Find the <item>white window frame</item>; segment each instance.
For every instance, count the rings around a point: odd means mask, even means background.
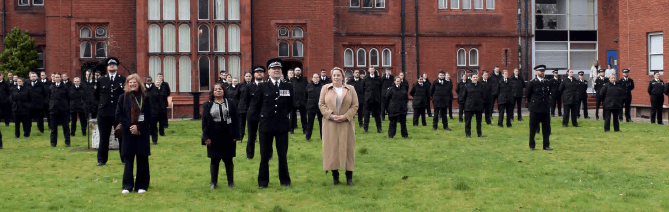
[[[32,1],[33,6],[44,6],[44,2],[43,0],[41,4],[39,4],[35,3],[35,0]]]
[[[214,52],[225,52],[226,50],[226,45],[227,41],[226,32],[227,30],[225,26],[220,24],[218,24],[214,26],[214,36],[215,36],[213,40],[214,40]],[[222,29],[223,31],[223,42],[221,46],[221,43],[219,41],[220,38],[219,29]]]
[[[471,48],[469,51],[469,56],[468,54],[469,60],[466,60],[469,62],[469,66],[474,66],[478,67],[479,65],[479,53],[478,49],[474,48]],[[471,55],[474,50],[476,54],[476,63],[474,64],[471,63]]]
[[[379,7],[377,5],[380,0],[375,0],[374,3],[374,7],[377,8],[385,8],[386,2],[387,1],[383,0],[383,6]]]
[[[178,29],[178,33],[179,37],[178,36],[177,44],[178,52],[190,52],[191,46],[191,40],[190,25],[186,24],[181,24]],[[182,25],[187,27],[182,29],[187,29],[187,36],[181,36]],[[186,39],[187,46],[186,47],[188,48],[183,49],[181,45],[181,39]]]
[[[190,20],[191,13],[190,10],[190,0],[177,0],[177,11],[176,13],[178,20]]]
[[[148,0],[147,15],[147,20],[161,20],[161,0]],[[153,14],[154,16],[156,12],[157,13],[157,17],[152,17]]]
[[[356,57],[355,55],[356,61],[356,66],[359,67],[366,67],[366,59],[362,61],[362,64],[360,63],[359,56],[361,50],[363,54],[363,58],[367,58],[366,50],[363,48],[358,48],[360,49],[356,50]]]
[[[287,29],[289,28],[284,27],[280,27],[278,31],[277,32],[277,36],[280,38],[287,38],[291,36],[291,34],[290,30]],[[286,34],[287,35],[283,36],[281,34],[281,30],[284,30],[285,28]]]
[[[189,56],[181,56],[178,61],[178,67],[179,74],[178,72],[179,86],[179,92],[191,92],[192,88],[192,62]]]
[[[376,1],[374,0],[369,0],[372,1],[372,6],[370,7],[365,7],[363,3],[364,0],[360,0],[360,7],[363,8],[374,8]]]
[[[459,48],[456,52],[456,62],[457,66],[462,67],[466,66],[467,62],[467,51],[463,48]],[[464,52],[465,57],[463,62],[464,63],[459,63],[462,61],[459,61],[459,55],[460,51]]]
[[[176,2],[176,0],[163,0],[162,9],[163,9],[162,14],[162,19],[165,20],[175,20],[177,15]],[[171,17],[166,18],[166,16],[168,9],[173,9],[172,10]],[[170,8],[170,4],[169,5],[167,1],[171,1],[171,8]]]
[[[485,5],[486,9],[487,10],[495,10],[495,0],[486,0],[485,2],[486,6]],[[493,4],[488,4],[488,3],[492,3]],[[491,5],[493,6],[490,6]]]
[[[448,1],[451,1],[449,0],[438,0],[438,9],[448,9]]]
[[[232,24],[228,26],[227,33],[228,38],[227,43],[228,52],[241,52],[241,30],[240,26],[235,24]]]
[[[205,19],[201,19],[200,16],[200,0],[196,1],[198,2],[197,19],[198,20],[209,20],[210,15],[209,12],[210,14],[209,7],[210,9],[209,4],[209,0],[207,0],[207,18]],[[199,59],[198,60],[199,62]]]
[[[352,49],[350,48],[346,48],[344,52],[344,67],[354,67],[355,63],[355,55]],[[349,62],[347,65],[346,56],[346,52],[347,52],[350,51],[351,57]]]
[[[198,26],[198,33],[201,27],[206,27],[207,29],[208,36],[207,39],[208,43],[207,44],[207,49],[205,50],[200,50],[200,37],[198,34],[198,44],[197,46],[198,52],[210,52],[211,48],[211,31],[209,30],[209,26],[205,24],[201,24],[203,25]]]
[[[462,10],[471,10],[473,6],[472,4],[472,0],[462,0]],[[467,6],[463,3],[466,1],[470,2],[469,3],[469,7],[467,8],[464,7]]]
[[[291,44],[290,46],[289,42],[285,41],[279,41],[278,46],[278,50],[277,48],[278,52],[277,53],[278,57],[288,57],[290,56]],[[288,53],[287,51],[286,55],[281,55],[281,44],[284,43],[288,46],[287,47]]]
[[[95,45],[94,50],[95,48],[95,58],[106,58],[107,56],[107,45],[106,43],[101,41],[102,42],[97,42]],[[102,44],[104,49],[104,55],[105,53],[104,57],[102,57],[98,56],[97,52],[98,50],[98,46],[96,45],[101,44]]]
[[[94,34],[95,34],[95,38],[107,38],[108,34],[108,33],[107,29],[101,26],[99,27],[97,27]],[[97,33],[97,31],[100,29],[104,30],[105,34],[104,32],[104,36],[98,36]]]
[[[93,31],[88,27],[82,27],[80,30],[80,36],[79,38],[92,38],[93,36]],[[90,36],[88,37],[83,37],[82,34],[82,33],[84,29],[86,29],[90,32]]]
[[[213,0],[213,6],[214,4],[213,10],[214,14],[213,15],[213,20],[225,20],[226,18],[226,10],[227,8],[225,4],[225,0]],[[220,6],[222,6],[222,14],[217,13],[219,5]]]
[[[389,49],[387,48],[383,50],[382,53],[383,58],[382,59],[382,66],[387,67],[392,67],[392,51]],[[388,58],[389,56],[388,61],[389,63],[387,64],[383,63],[384,60],[383,59],[385,59],[385,54],[386,50],[388,53]]]
[[[661,45],[662,43],[662,48],[659,48],[663,51],[664,42],[663,33],[664,32],[656,32],[654,33],[648,33],[648,57],[648,68],[649,74],[652,74],[654,70],[651,68],[652,64],[651,57],[654,56],[662,55],[663,57],[663,52],[659,53],[655,52],[651,52],[651,37],[656,36],[662,36],[662,40]],[[659,70],[662,72],[665,70]],[[662,65],[664,65],[664,60],[663,63]]]
[[[209,92],[213,85],[211,83],[212,76],[211,73],[212,73],[211,60],[212,59],[207,56],[200,56],[198,59],[198,64],[197,68],[198,78],[197,83],[198,81],[198,90],[201,92]],[[200,70],[202,59],[206,57],[207,61],[208,73],[205,75],[209,77],[208,82],[208,89],[204,90],[201,89],[202,86],[200,82],[201,82],[200,75],[201,77],[201,70]]]
[[[290,32],[291,36],[291,37],[296,38],[303,38],[304,36],[304,30],[302,28],[296,27],[296,29],[295,27],[291,33]],[[299,30],[301,35],[298,37],[299,36],[295,36],[295,32],[297,31]]]
[[[162,33],[162,38],[163,45],[162,43],[163,52],[176,52],[177,46],[178,46],[178,42],[176,38],[177,32],[178,34],[177,29],[174,25],[170,24],[167,24],[163,26]],[[171,45],[173,46],[173,49],[168,50],[166,47],[168,46],[166,41],[168,40],[169,36],[172,36],[172,41]],[[172,29],[172,33],[168,33],[168,30]]]
[[[304,44],[300,41],[295,41],[292,46],[293,50],[292,53],[292,57],[303,58],[304,56]],[[299,43],[299,50],[301,50],[297,53],[294,51],[296,47]],[[302,54],[297,54],[300,53]]]
[[[159,25],[155,24],[151,24],[150,26],[149,24],[149,53],[157,53],[162,52],[162,42],[158,41],[162,38],[162,30]],[[159,34],[155,35],[154,35],[157,40],[154,40],[151,35],[151,28],[153,27],[157,27],[158,30],[156,32]],[[155,51],[152,50],[152,43],[157,46],[153,46],[158,49]]]
[[[483,10],[485,8],[484,4],[484,0],[474,0],[473,4],[472,2],[472,6],[473,6],[475,10]],[[480,8],[476,8],[476,3],[474,2],[479,1],[480,1]]]
[[[354,6],[350,3],[352,3],[351,1],[353,0],[349,0],[349,7],[354,8],[360,8],[361,6],[361,0],[355,0],[359,3],[358,4],[357,6]]]
[[[460,0],[448,0],[451,1],[451,10],[452,9],[460,9]],[[456,4],[452,4],[454,2],[458,3]]]
[[[379,55],[379,51],[375,48],[372,48],[369,53],[369,59],[371,68],[372,67],[380,67],[380,62],[379,58],[382,56]],[[373,65],[372,60],[372,52],[375,51],[376,53],[376,65]]]
[[[80,58],[92,58],[94,53],[93,50],[93,44],[91,42],[87,41],[84,41],[80,43]],[[84,56],[85,48],[84,44],[89,44],[90,46],[90,50],[91,52],[90,57],[86,57]]]
[[[18,6],[30,6],[30,1],[28,0],[18,0]],[[21,2],[23,1],[24,3]]]

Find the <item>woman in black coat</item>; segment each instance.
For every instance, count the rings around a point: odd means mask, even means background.
[[[225,98],[225,86],[221,83],[216,83],[211,91],[210,100],[203,104],[202,133],[202,145],[207,145],[207,154],[211,161],[210,165],[211,181],[210,189],[215,189],[217,185],[220,160],[223,160],[225,165],[227,178],[229,187],[234,187],[234,166],[232,158],[236,156],[236,143],[239,139],[239,124],[237,106],[233,99]]]
[[[613,119],[614,131],[619,132],[620,131],[619,124],[619,119],[618,119],[620,111],[623,107],[622,97],[624,96],[624,90],[620,85],[616,83],[615,75],[613,74],[609,76],[609,82],[604,85],[598,94],[599,98],[603,99],[604,117],[605,122],[604,127],[605,132],[609,132],[611,120]]]
[[[484,85],[479,81],[479,76],[479,74],[472,75],[472,82],[467,84],[461,94],[464,102],[465,122],[465,127],[466,137],[471,137],[471,122],[474,115],[476,116],[477,131],[478,137],[483,137],[481,129],[482,114],[484,110],[484,102],[489,94],[485,93],[484,89]]]
[[[121,125],[123,141],[121,145],[121,154],[124,159],[125,167],[123,177],[123,193],[128,193],[135,188],[140,193],[145,193],[149,186],[150,179],[148,158],[150,154],[150,124],[153,121],[151,99],[145,95],[145,87],[141,83],[140,77],[136,74],[132,74],[126,78],[125,87],[125,94],[118,98],[115,116],[116,121]],[[136,179],[133,181],[133,166],[135,157],[137,157],[137,170]]]
[[[390,122],[388,134],[388,138],[393,138],[396,133],[397,122],[399,122],[401,126],[401,133],[403,138],[407,139],[409,138],[406,126],[406,117],[408,109],[407,107],[408,99],[408,95],[407,87],[401,85],[402,81],[401,77],[395,77],[394,85],[388,88],[385,98],[389,100],[388,107],[388,115]]]
[[[412,100],[414,111],[413,126],[418,126],[419,118],[421,118],[423,127],[427,125],[425,117],[425,111],[429,106],[429,94],[430,86],[424,82],[423,78],[419,78],[417,83],[415,83],[412,87],[410,94],[413,98],[413,102]]]
[[[31,97],[29,89],[23,85],[23,78],[18,78],[16,82],[18,84],[11,89],[10,88],[11,93],[12,113],[13,111],[15,126],[15,137],[18,138],[20,137],[20,127],[23,123],[23,131],[26,138],[30,136],[31,126],[30,116],[29,111],[31,107]]]

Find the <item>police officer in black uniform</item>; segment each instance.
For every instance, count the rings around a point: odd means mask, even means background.
[[[615,76],[614,74],[608,76],[609,82],[598,92],[598,96],[603,99],[604,117],[605,122],[604,127],[605,132],[610,132],[610,123],[613,118],[614,132],[620,132],[619,123],[619,114],[622,108],[622,97],[624,97],[624,90],[620,84],[616,83]]]
[[[664,100],[664,91],[665,87],[664,82],[660,79],[660,75],[659,71],[654,71],[654,79],[649,82],[648,91],[650,96],[651,104],[651,124],[656,123],[662,125],[663,123],[663,116],[662,116]]]
[[[81,80],[79,77],[75,77],[73,81],[73,85],[69,88],[69,108],[71,123],[70,132],[70,136],[75,136],[76,131],[77,127],[77,118],[79,119],[81,126],[81,132],[84,137],[86,134],[87,117],[86,113],[88,106],[89,101],[87,101],[89,93],[87,92],[87,88],[81,84]]]
[[[363,79],[360,78],[360,72],[364,72],[365,71],[358,70],[354,70],[353,74],[353,78],[347,80],[347,84],[352,85],[354,88],[358,97],[358,102],[363,103],[365,98],[364,93],[365,93],[364,88],[364,83]],[[363,121],[364,104],[359,104],[359,107],[357,113],[359,125],[362,129],[364,119]]]
[[[588,81],[584,79],[584,74],[583,70],[578,72],[579,78],[579,87],[577,91],[577,94],[579,102],[579,107],[580,109],[582,105],[583,114],[585,119],[590,119],[589,115],[588,117],[588,112],[587,95]],[[579,118],[580,117],[580,113],[578,113]]]
[[[160,108],[160,98],[161,94],[159,89],[155,85],[151,76],[145,76],[145,88],[146,88],[144,92],[149,101],[150,101],[152,114],[150,115],[153,117],[149,123],[150,129],[150,133],[151,139],[154,145],[157,145],[158,139],[158,122],[159,118],[158,115]]]
[[[550,136],[551,132],[550,119],[550,107],[551,91],[550,84],[546,78],[545,80],[544,72],[547,66],[543,65],[534,67],[537,78],[531,80],[528,84],[526,97],[528,98],[530,114],[530,124],[529,128],[530,132],[529,138],[530,136],[529,146],[531,150],[535,150],[535,136],[539,130],[539,123],[541,126],[543,137],[543,149],[548,151],[552,150],[550,147]]]
[[[290,112],[293,108],[293,93],[292,86],[280,80],[282,68],[282,60],[278,58],[267,61],[267,67],[269,71],[270,79],[265,83],[260,84],[251,102],[249,110],[254,111],[260,111],[259,130],[261,157],[258,179],[259,188],[266,188],[269,183],[269,162],[273,148],[273,142],[276,141],[276,146],[279,165],[279,177],[281,185],[289,188],[291,184],[286,156],[288,148],[288,132],[291,127],[288,117]]]
[[[382,77],[381,76],[382,84],[381,93],[383,100],[382,98],[381,111],[381,119],[385,121],[385,115],[387,114],[388,110],[388,103],[389,103],[388,99],[384,99],[387,97],[388,88],[392,87],[394,84],[394,77],[390,69],[386,69]]]
[[[442,119],[442,124],[444,129],[448,131],[452,131],[451,130],[448,125],[447,108],[451,106],[453,95],[452,91],[453,85],[449,78],[445,77],[449,74],[442,70],[438,71],[438,79],[433,82],[430,88],[429,95],[432,99],[434,108],[433,129],[436,131],[438,127],[439,117],[443,118]]]
[[[623,77],[618,80],[617,83],[623,90],[623,95],[621,98],[623,106],[624,111],[625,109],[625,113],[626,122],[631,122],[631,111],[630,113],[631,105],[631,99],[632,101],[631,91],[635,88],[633,79],[629,78],[629,74],[630,70],[628,69],[623,69],[622,74],[623,72]],[[622,122],[622,117],[623,112],[621,108],[621,110],[619,118]]]
[[[421,76],[417,81],[412,87],[410,94],[413,98],[412,104],[413,104],[414,113],[413,122],[413,126],[418,126],[419,118],[422,118],[422,125],[425,126],[427,125],[425,118],[425,111],[428,106],[429,108],[429,92],[430,88],[424,82],[423,78]]]
[[[562,115],[562,94],[559,90],[560,84],[561,86],[562,81],[559,77],[559,71],[554,69],[553,74],[553,79],[549,80],[548,83],[550,84],[551,92],[550,106],[551,110],[551,116],[555,116],[555,111],[557,106],[558,113],[558,116],[561,117]]]
[[[320,111],[319,105],[319,101],[321,90],[324,84],[320,83],[320,78],[317,74],[313,74],[311,82],[307,85],[306,89],[307,95],[306,93],[307,99],[307,113],[308,111],[307,120],[308,118],[306,129],[306,140],[309,141],[311,137],[316,116],[318,118],[319,124],[320,137],[322,140],[322,118],[323,116]],[[358,79],[360,82],[362,81]]]
[[[492,119],[493,105],[496,98],[497,97],[493,95],[493,88],[499,84],[495,83],[491,80],[495,80],[496,78],[489,80],[490,75],[487,70],[482,72],[484,73],[480,76],[479,81],[479,82],[483,87],[483,92],[486,94],[484,100],[484,115],[486,124],[491,125],[492,123]]]
[[[253,110],[252,111],[250,107],[247,110],[247,115],[248,133],[249,137],[247,141],[247,146],[246,151],[247,155],[247,159],[253,159],[255,152],[255,144],[256,142],[260,116],[260,110]],[[253,70],[254,76],[254,80],[252,83],[248,84],[244,95],[246,96],[244,100],[249,107],[250,105],[252,100],[255,96],[256,91],[261,84],[265,82],[264,81],[265,68],[262,66],[256,66]]]
[[[580,82],[574,78],[573,74],[573,70],[568,70],[567,73],[568,77],[563,80],[559,88],[559,93],[562,93],[562,99],[564,107],[563,127],[568,127],[568,120],[571,115],[572,126],[579,127],[577,120],[578,107],[579,105],[578,91],[580,87]]]
[[[159,119],[158,117],[159,128],[158,126],[160,136],[165,136],[164,129],[168,128],[169,124],[167,117],[168,98],[171,94],[171,89],[169,85],[169,83],[164,81],[164,77],[162,73],[158,73],[158,77],[157,82],[159,82],[160,87],[156,85],[160,92],[160,98],[158,102],[160,103],[160,109],[158,113]]]
[[[39,72],[39,77],[41,78],[38,80],[42,83],[44,88],[46,92],[46,97],[45,95],[44,103],[42,106],[43,111],[42,113],[47,119],[47,125],[50,126],[50,122],[49,109],[49,98],[50,90],[49,90],[52,84],[53,84],[52,81],[47,78],[46,72],[43,70]]]
[[[506,113],[507,117],[506,118],[506,126],[511,128],[512,124],[511,121],[513,120],[514,98],[513,93],[514,85],[514,81],[509,78],[509,74],[507,70],[503,70],[502,73],[502,78],[497,85],[497,87],[493,89],[493,95],[497,96],[498,111],[499,115],[498,126],[500,127],[504,127],[503,123],[504,121],[504,114]]]
[[[323,85],[327,84],[332,83],[332,79],[331,78],[327,76],[327,71],[325,69],[321,69],[320,76],[320,83],[324,84]]]
[[[382,93],[383,79],[379,76],[377,71],[373,67],[369,67],[369,75],[365,77],[364,82],[365,97],[364,114],[364,120],[363,129],[365,133],[368,131],[369,124],[370,114],[371,113],[375,120],[378,133],[383,133],[380,113],[382,113]]]
[[[388,117],[390,121],[389,126],[388,133],[388,137],[392,139],[396,133],[397,124],[399,123],[401,128],[401,134],[403,138],[408,139],[408,132],[406,126],[406,117],[408,109],[407,107],[408,101],[408,88],[402,85],[402,78],[399,76],[397,76],[393,85],[387,89],[385,98],[388,102]]]
[[[26,86],[30,91],[32,99],[31,104],[30,113],[31,119],[37,121],[37,127],[40,132],[44,134],[44,115],[43,106],[45,102],[48,98],[47,90],[42,83],[38,79],[37,73],[31,71],[29,74],[30,78],[30,85]]]
[[[456,89],[456,93],[458,94],[459,114],[459,122],[463,122],[465,106],[465,103],[464,98],[461,98],[462,90],[463,92],[466,87],[466,86],[470,81],[467,76],[468,75],[462,75],[461,79],[458,81]],[[473,71],[468,69],[467,73],[469,74],[473,73]]]
[[[50,88],[51,94],[50,93],[49,114],[51,117],[51,133],[50,138],[52,148],[57,145],[58,131],[58,126],[61,125],[63,129],[66,147],[70,147],[70,132],[69,128],[70,110],[69,102],[70,104],[69,87],[65,83],[61,81],[61,76],[59,73],[55,73],[53,78],[55,82]]]
[[[306,88],[308,84],[307,78],[302,76],[302,71],[298,66],[294,70],[294,77],[290,79],[293,91],[294,91],[293,98],[293,109],[290,114],[291,124],[292,127],[291,132],[292,135],[292,129],[297,128],[297,111],[299,110],[301,126],[302,126],[302,132],[306,135],[307,115],[307,108],[306,110],[307,102],[307,93]]]
[[[516,120],[520,121],[523,121],[522,114],[522,110],[521,112],[522,107],[524,91],[525,86],[526,88],[526,83],[520,74],[518,68],[514,69],[513,77],[510,78],[512,83],[513,91],[513,100],[514,104],[515,105],[511,106],[517,108],[518,119]],[[510,113],[509,116],[510,114],[512,121],[514,118],[514,113]]]
[[[598,93],[605,84],[609,82],[609,79],[604,77],[605,70],[601,69],[598,70],[598,75],[599,75],[595,81],[595,85],[594,88],[597,93]],[[600,106],[603,102],[603,99],[599,98],[599,94],[596,99],[596,106],[595,110],[596,120],[599,120],[599,110]]]
[[[243,82],[238,84],[239,88],[237,92],[238,105],[237,106],[239,121],[240,121],[239,128],[240,138],[239,142],[242,142],[246,131],[247,115],[248,104],[249,102],[247,99],[247,89],[249,89],[249,85],[253,83],[253,75],[249,72],[244,73],[244,78]]]
[[[118,66],[120,63],[118,59],[114,57],[109,57],[105,62],[107,74],[98,78],[94,95],[99,104],[97,115],[98,127],[100,134],[100,139],[97,158],[98,161],[97,166],[104,166],[108,160],[109,141],[111,130],[115,128],[118,124],[115,118],[116,107],[118,103],[119,98],[124,92],[125,77],[118,73]],[[122,146],[122,139],[118,138],[119,146]],[[121,150],[118,151],[122,162],[123,160]]]
[[[476,128],[478,137],[484,137],[481,130],[482,114],[484,110],[486,98],[489,98],[490,93],[486,93],[485,87],[483,83],[479,82],[479,74],[475,74],[471,76],[471,82],[467,84],[463,91],[461,91],[461,96],[465,103],[465,129],[466,137],[471,137],[471,124],[472,118],[475,114],[477,124]]]
[[[0,113],[5,122],[5,125],[8,126],[11,119],[11,111],[12,109],[10,101],[10,94],[11,96],[10,87],[12,86],[9,81],[5,80],[3,75],[4,75],[0,70]]]

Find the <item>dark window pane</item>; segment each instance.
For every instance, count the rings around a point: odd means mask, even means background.
[[[198,0],[198,19],[208,19],[209,5],[209,0]]]
[[[547,31],[541,30],[537,30],[536,32],[535,30],[536,37],[536,41],[568,41],[567,31],[553,30]]]
[[[374,4],[373,0],[363,0],[363,7],[373,7],[373,3]]]
[[[573,41],[597,41],[597,31],[570,31],[570,40]]]
[[[107,44],[100,42],[96,44],[96,51],[95,56],[98,58],[106,58],[106,45]]]
[[[284,42],[281,42],[279,45],[279,57],[288,57],[289,48],[288,47],[288,43]]]
[[[209,58],[207,57],[201,57],[199,61],[199,76],[200,86],[200,90],[204,90],[208,91],[209,89]]]
[[[208,26],[204,25],[201,25],[198,32],[199,33],[198,40],[198,51],[204,52],[208,52],[209,50],[209,30]]]
[[[359,0],[350,0],[350,6],[353,7],[359,7],[360,5]]]

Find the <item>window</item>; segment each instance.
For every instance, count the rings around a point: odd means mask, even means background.
[[[187,56],[181,56],[179,60],[179,91],[182,92],[190,92],[191,90],[191,61],[189,57]]]
[[[465,49],[462,49],[462,48],[457,51],[457,66],[466,66],[466,54]]]
[[[217,25],[215,28],[215,40],[214,38],[215,44],[215,50],[213,51],[220,52],[225,52],[225,27],[221,25]]]
[[[190,0],[178,0],[178,6],[179,20],[190,20]]]
[[[199,62],[199,69],[198,67],[199,75],[199,83],[200,91],[209,91],[210,68],[209,59],[208,57],[207,57],[200,57]]]
[[[107,36],[107,32],[105,28],[103,27],[98,27],[95,32],[96,32],[96,38],[106,38]]]
[[[346,49],[344,53],[344,66],[347,67],[352,67],[354,66],[353,57],[353,53],[352,49]]]
[[[377,67],[379,66],[379,62],[378,51],[377,49],[371,49],[370,52],[370,66]]]
[[[44,0],[33,0],[33,5],[36,6],[43,6],[44,4]]]
[[[481,10],[483,9],[483,0],[474,0],[474,9]]]
[[[486,9],[489,10],[494,10],[495,8],[495,0],[486,0]]]
[[[472,66],[478,66],[478,50],[474,48],[470,50],[469,61],[469,65]]]
[[[29,6],[29,0],[18,0],[18,5],[21,6]]]
[[[148,20],[160,20],[160,0],[148,0]]]
[[[279,53],[278,57],[288,57],[289,55],[289,50],[288,43],[286,42],[280,42],[279,45],[279,50],[278,48]]]
[[[171,85],[175,85],[176,81],[176,62],[175,58],[171,56],[168,56],[164,58],[163,63],[164,68],[163,66],[164,81],[173,84]]]
[[[161,60],[160,58],[156,56],[153,56],[149,58],[149,76],[156,77],[158,73],[161,73]]]
[[[301,42],[297,41],[293,43],[293,57],[303,57],[303,44]]]
[[[224,71],[227,70],[225,66],[225,57],[221,56],[219,56],[218,55],[217,60],[214,65],[215,66],[214,68],[215,74],[218,73],[220,73],[220,71]]]
[[[80,58],[92,58],[92,47],[91,43],[87,42],[82,42],[80,46]]]
[[[95,57],[98,58],[106,58],[107,47],[105,43],[103,42],[98,42],[97,44],[96,42],[95,53]]]
[[[240,29],[238,25],[233,25],[235,24],[228,26],[228,38],[229,52],[240,52]]]
[[[365,8],[372,8],[373,6],[374,0],[362,0],[363,2],[363,3],[362,7]]]
[[[160,52],[161,52],[161,46],[160,27],[157,25],[153,24],[149,26],[149,52],[153,53]]]
[[[198,36],[198,51],[201,52],[208,52],[209,50],[209,27],[206,25],[202,25],[199,27]]]
[[[37,58],[38,65],[38,69],[42,69],[43,70],[45,66],[44,65],[44,55],[43,50],[40,49],[36,51],[38,51],[38,60]]]
[[[448,0],[438,0],[439,5],[438,6],[439,9],[448,9],[447,3],[448,5]]]
[[[391,54],[391,50],[389,49],[385,49],[383,50],[382,59],[383,63],[382,64],[383,66],[390,67],[391,65],[392,58]]]
[[[376,0],[376,2],[375,7],[378,8],[385,8],[385,0]]]
[[[289,33],[287,28],[283,27],[279,29],[278,33],[278,37],[288,37]]]
[[[300,28],[294,28],[293,30],[292,37],[295,38],[303,38],[303,30]]]
[[[663,71],[663,33],[651,33],[648,35],[649,63],[648,61],[649,67],[649,73],[652,73],[654,71]]]
[[[176,52],[176,31],[175,26],[171,24],[168,24],[164,26],[163,31],[163,38],[164,52]]]
[[[471,0],[462,0],[462,9],[465,10],[471,9]]]
[[[92,37],[92,33],[90,29],[91,28],[86,27],[82,27],[84,28],[81,28],[80,33],[80,38],[90,38]]]
[[[225,11],[224,4],[224,0],[214,0],[214,20],[225,20],[225,16],[224,11]]]
[[[239,78],[240,76],[241,69],[240,58],[237,56],[230,56],[229,60],[229,64],[228,71],[234,78]]]
[[[163,20],[175,20],[175,7],[176,5],[175,0],[164,0],[163,3]]]
[[[240,20],[240,5],[239,0],[228,0],[228,19],[231,20]]]
[[[209,0],[198,0],[198,20],[208,20],[209,18]]]
[[[179,28],[179,52],[190,52],[190,26],[186,24],[182,24]]]
[[[350,0],[350,7],[358,7],[360,6],[360,2],[359,1],[361,0]]]
[[[459,9],[459,1],[461,0],[450,0],[451,2],[451,9]]]
[[[363,48],[357,50],[357,66],[360,67],[365,67],[366,65],[366,53],[365,49],[361,49]]]

